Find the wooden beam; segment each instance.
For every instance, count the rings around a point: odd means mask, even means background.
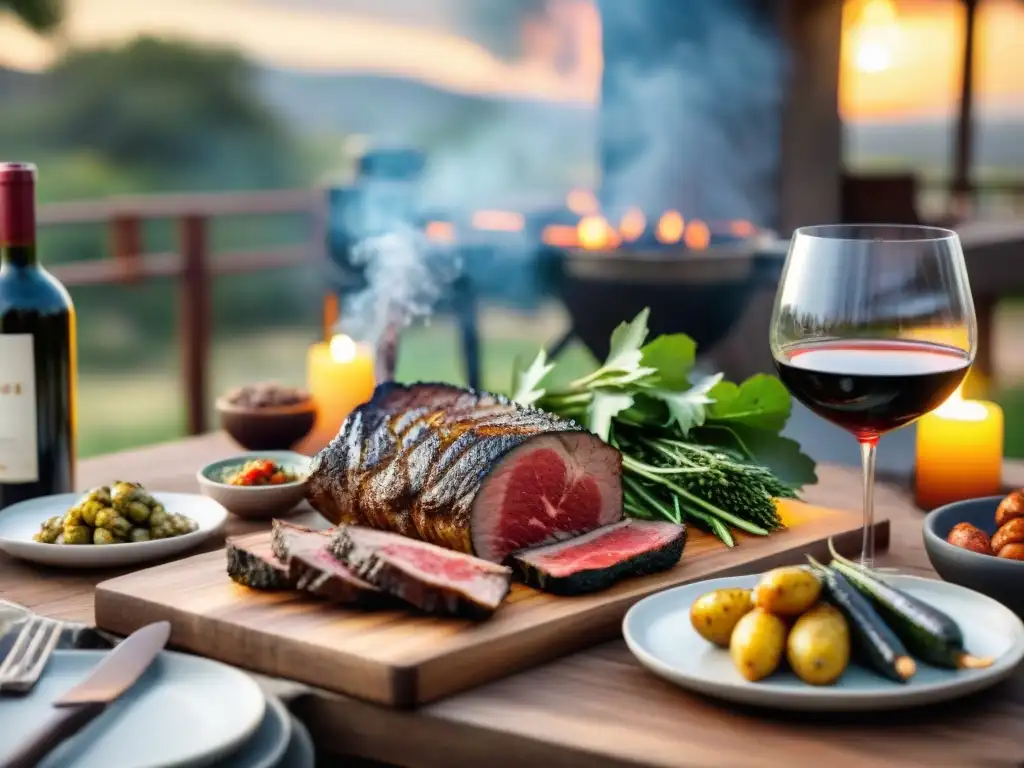
[[[182,218],[180,225],[180,239],[183,264],[180,287],[180,314],[183,382],[186,395],[188,425],[188,434],[197,435],[207,431],[206,418],[206,407],[209,349],[209,341],[212,334],[210,304],[210,276],[207,270],[207,231],[205,218],[198,215],[189,215]]]
[[[955,138],[949,215],[955,222],[970,217],[972,205],[971,162],[973,136],[973,105],[976,23],[978,0],[963,0],[965,11],[965,33],[963,47],[960,96]]]

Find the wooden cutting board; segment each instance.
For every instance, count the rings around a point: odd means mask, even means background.
[[[659,590],[699,579],[756,572],[779,565],[805,562],[804,553],[826,559],[828,537],[833,537],[840,552],[851,555],[860,552],[861,514],[786,501],[781,513],[788,529],[764,538],[743,536],[732,550],[713,537],[691,528],[681,563],[670,571],[620,583],[606,591],[582,597],[556,597],[516,583],[502,608],[489,620],[481,623],[424,616],[402,611],[359,611],[334,607],[294,592],[262,593],[238,586],[227,577],[225,551],[206,553],[108,580],[98,585],[95,598],[96,624],[123,636],[148,623],[160,620],[171,621],[173,646],[265,674],[282,677],[391,706],[415,706],[447,696],[619,636],[622,617],[635,601]],[[881,551],[888,547],[889,523],[884,519],[876,523],[876,547]]]

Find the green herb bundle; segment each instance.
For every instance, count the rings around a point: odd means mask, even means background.
[[[758,374],[739,384],[724,381],[721,374],[694,380],[695,342],[684,334],[663,335],[646,344],[648,309],[629,322],[621,324],[611,335],[610,350],[604,363],[562,389],[548,391],[543,385],[556,366],[542,349],[530,365],[515,371],[512,398],[579,422],[621,451],[623,458],[624,510],[637,518],[665,518],[679,523],[685,519],[711,531],[730,547],[734,544],[733,528],[764,536],[782,526],[774,499],[795,496],[799,486],[816,482],[814,463],[795,441],[779,436],[791,412],[791,396],[776,377]]]

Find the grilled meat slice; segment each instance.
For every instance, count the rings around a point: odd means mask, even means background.
[[[349,605],[375,603],[383,596],[380,590],[356,576],[330,553],[329,546],[333,529],[319,530],[311,529],[275,519],[272,523],[272,546],[274,554],[286,567],[288,576],[294,587],[335,603]]]
[[[307,495],[312,505],[332,522],[386,530],[500,563],[511,553],[584,533],[621,519],[621,457],[619,452],[577,424],[533,408],[525,408],[501,396],[475,392],[442,384],[401,385],[390,383],[379,386],[370,402],[354,410],[333,442],[313,459]]]
[[[475,557],[404,537],[398,534],[354,526],[340,526],[334,535],[331,546],[332,552],[355,573],[391,595],[426,612],[477,619],[487,618],[495,612],[508,593],[511,585],[511,569]]]
[[[233,581],[247,587],[262,590],[279,590],[293,588],[295,583],[291,578],[287,567],[276,558],[269,542],[261,535],[228,539],[226,548],[227,562],[227,573]]]
[[[626,519],[573,539],[517,553],[513,556],[514,568],[528,585],[557,594],[572,595],[602,590],[623,578],[645,575],[673,568],[681,559],[686,539],[686,526],[667,522]]]

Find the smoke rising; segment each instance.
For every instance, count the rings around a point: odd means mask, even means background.
[[[366,283],[361,290],[344,301],[338,330],[377,349],[379,381],[393,379],[398,337],[402,329],[417,321],[427,320],[460,274],[462,263],[457,251],[430,242],[421,232],[407,225],[395,224],[389,233],[368,238],[354,247],[350,256],[351,266],[362,269]]]
[[[761,0],[598,0],[603,26],[604,63],[600,135],[602,148],[602,202],[614,214],[633,204],[651,212],[671,208],[704,220],[746,219],[765,227],[777,227],[781,140],[781,126],[787,59],[779,24],[778,4]]]

